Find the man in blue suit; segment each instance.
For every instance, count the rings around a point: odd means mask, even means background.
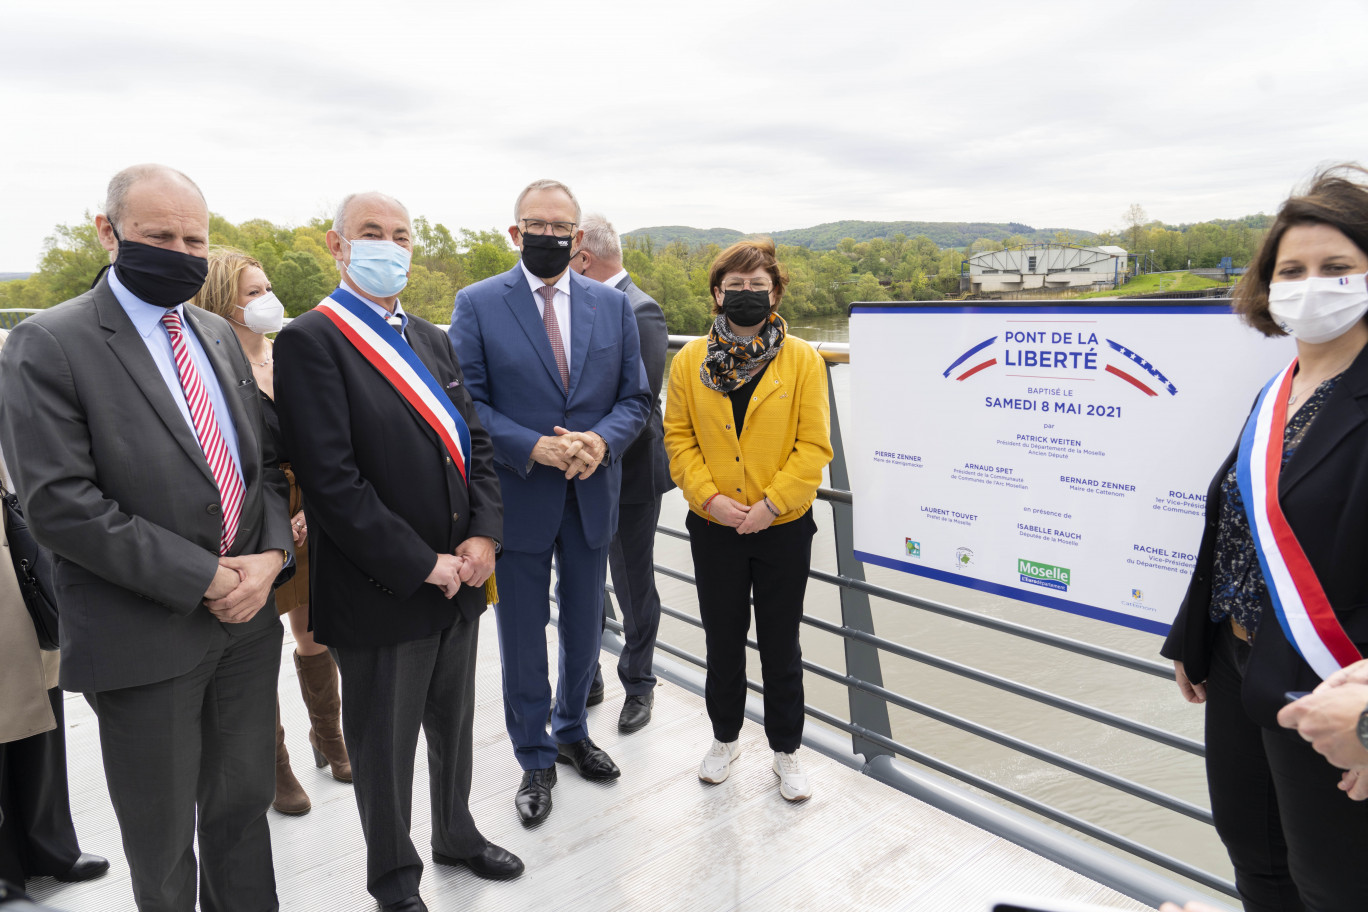
[[[506,725],[523,773],[515,804],[525,825],[536,825],[549,814],[557,762],[571,764],[587,780],[610,780],[621,774],[611,758],[588,737],[586,704],[601,644],[601,604],[609,545],[617,526],[622,457],[648,418],[651,397],[632,308],[626,294],[570,272],[569,261],[582,237],[580,206],[567,186],[542,179],[524,189],[515,203],[515,223],[508,230],[522,257],[513,269],[465,288],[456,297],[450,335],[479,417],[492,439],[504,503],[504,535],[497,575],[500,598],[496,612],[501,647]],[[545,728],[551,703],[545,634],[549,616],[548,593],[553,556],[556,561],[560,667],[550,735]]]

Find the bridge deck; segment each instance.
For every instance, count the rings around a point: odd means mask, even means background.
[[[562,766],[553,812],[541,828],[524,830],[512,805],[519,774],[503,727],[497,641],[491,614],[482,626],[477,688],[473,814],[488,839],[521,855],[528,867],[522,878],[505,884],[482,881],[466,871],[428,865],[421,892],[432,911],[532,909],[629,910],[899,910],[903,912],[979,912],[1002,893],[1028,894],[1138,911],[1146,906],[860,774],[810,749],[801,753],[815,790],[810,801],[793,806],[779,797],[762,729],[748,721],[742,733],[743,749],[729,781],[717,787],[701,784],[694,773],[711,737],[701,697],[665,682],[657,690],[653,723],[636,734],[619,735],[615,722],[622,698],[613,655],[604,653],[608,699],[590,711],[591,733],[624,770],[619,782],[590,784]],[[364,888],[365,852],[351,788],[312,768],[306,734],[308,726],[287,644],[282,665],[281,702],[294,768],[314,803],[311,813],[293,818],[269,812],[280,901],[287,912],[375,909]],[[105,878],[85,884],[61,884],[44,877],[27,884],[34,898],[70,912],[108,912],[133,908],[126,864],[102,774],[96,722],[83,699],[67,695],[67,735],[73,811],[84,850],[109,856],[114,868]],[[414,842],[425,857],[429,831],[425,752],[420,744],[414,790]],[[554,668],[554,626],[548,642]]]

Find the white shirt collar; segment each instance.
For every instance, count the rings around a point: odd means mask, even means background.
[[[616,288],[618,284],[623,278],[628,276],[628,271],[624,268],[619,270],[616,274],[605,280],[602,283],[608,286]]]
[[[541,296],[539,289],[546,286],[545,281],[531,273],[520,259],[519,264],[527,280],[534,297],[540,300]],[[569,296],[570,292],[570,281],[569,277],[571,270],[567,269],[554,284],[557,291]]]
[[[166,308],[145,302],[130,290],[118,279],[115,269],[111,266],[106,275],[110,289],[127,314],[142,338],[147,339],[163,326],[162,319],[168,311],[176,311],[184,324],[184,304],[179,304],[172,308]]]

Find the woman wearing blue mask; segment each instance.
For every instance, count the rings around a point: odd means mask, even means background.
[[[772,240],[741,241],[719,254],[709,269],[715,320],[709,335],[688,343],[672,362],[663,435],[673,477],[691,507],[687,520],[707,651],[706,703],[714,738],[697,772],[702,781],[717,784],[727,779],[732,760],[738,755],[746,697],[746,643],[753,601],[764,692],[764,726],[781,795],[790,802],[808,799],[812,789],[795,753],[801,742],[805,711],[799,631],[815,526],[811,510],[824,468],[833,456],[824,360],[806,342],[787,336],[787,324],[777,312],[789,277],[777,260]]]
[[[1297,357],[1261,390],[1238,443],[1208,489],[1205,532],[1189,589],[1161,652],[1175,661],[1176,679],[1185,700],[1206,704],[1206,762],[1213,817],[1236,872],[1236,882],[1247,910],[1363,910],[1368,895],[1368,804],[1349,800],[1367,770],[1337,770],[1296,733],[1279,727],[1275,717],[1285,702],[1368,653],[1368,356],[1368,170],[1346,164],[1320,173],[1306,192],[1286,200],[1235,294],[1235,309],[1249,325],[1269,336],[1292,335]]]
[[[274,293],[259,261],[230,247],[210,251],[207,279],[192,303],[229,319],[251,365],[262,399],[264,421],[290,484],[290,509],[297,570],[293,578],[274,592],[278,613],[288,616],[295,643],[295,662],[301,691],[311,720],[310,740],[318,767],[329,766],[334,779],[350,783],[352,774],[340,727],[340,702],[336,667],[326,647],[316,643],[309,627],[309,588],[307,526],[300,490],[289,467],[287,454],[280,453],[280,427],[274,403],[273,346],[269,336],[283,327],[284,308]],[[295,815],[310,811],[311,802],[291,770],[277,707],[275,810]]]

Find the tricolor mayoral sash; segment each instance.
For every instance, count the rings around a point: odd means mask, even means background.
[[[1288,397],[1297,363],[1296,359],[1264,387],[1242,433],[1236,466],[1238,484],[1270,600],[1285,636],[1305,661],[1322,679],[1362,658],[1336,616],[1311,565],[1285,517],[1278,500],[1278,483],[1281,469]]]
[[[467,470],[471,445],[470,431],[465,421],[428,369],[420,360],[398,330],[390,325],[365,303],[344,288],[340,287],[316,307],[417,412],[442,441],[464,480],[468,483]]]

